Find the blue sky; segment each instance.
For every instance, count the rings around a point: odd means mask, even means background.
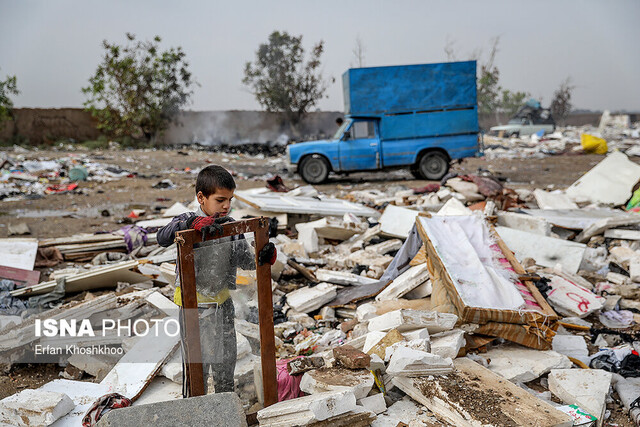
[[[301,35],[308,51],[316,41],[325,40],[325,52],[322,59],[325,75],[337,78],[318,107],[324,110],[343,110],[340,75],[355,61],[352,53],[358,36],[364,45],[366,66],[438,62],[446,60],[444,46],[451,40],[458,59],[463,60],[479,49],[488,51],[492,37],[500,36],[500,43],[496,63],[501,70],[501,85],[507,89],[528,91],[548,104],[561,81],[570,75],[575,85],[574,105],[579,108],[640,111],[640,52],[637,44],[640,39],[640,2],[632,0],[600,1],[581,0],[531,1],[410,1],[406,0],[288,1],[249,0],[236,2],[139,0],[133,1],[55,0],[0,0],[0,78],[15,74],[22,94],[14,99],[16,107],[81,107],[84,97],[80,91],[100,60],[102,39],[124,43],[126,32],[132,32],[140,38],[151,38],[158,33],[163,39],[163,46],[183,46],[193,73],[201,85],[195,92],[190,110],[259,109],[259,105],[241,82],[244,63],[253,58],[256,48],[275,29]]]

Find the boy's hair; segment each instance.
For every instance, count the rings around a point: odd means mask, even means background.
[[[231,190],[235,190],[236,186],[235,182],[231,174],[224,168],[218,165],[210,165],[200,171],[197,177],[195,191],[197,195],[201,191],[205,198],[216,192],[220,188]]]

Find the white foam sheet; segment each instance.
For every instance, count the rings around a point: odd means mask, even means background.
[[[511,280],[508,271],[500,267],[491,248],[495,243],[482,219],[475,216],[434,216],[430,218],[418,218],[449,274],[461,298],[467,306],[483,308],[521,310],[525,305],[524,300]]]
[[[29,238],[11,238],[9,239],[0,239],[0,266],[5,266],[23,269],[26,270],[33,270],[38,247],[38,243],[37,239]]]

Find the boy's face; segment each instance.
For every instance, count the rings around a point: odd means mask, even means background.
[[[202,210],[206,215],[210,216],[218,214],[221,217],[229,215],[231,201],[234,194],[234,189],[227,189],[219,188],[207,197],[204,196],[202,192],[198,192],[197,197],[198,202],[200,205]]]

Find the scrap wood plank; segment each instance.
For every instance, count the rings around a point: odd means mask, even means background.
[[[331,307],[339,307],[344,306],[350,303],[374,297],[387,287],[392,281],[381,282],[383,281],[377,281],[377,282],[365,285],[353,286],[346,287],[338,290],[336,298],[327,304]]]
[[[573,425],[572,417],[556,409],[546,402],[533,396],[523,389],[467,358],[463,357],[454,360],[454,372],[446,375],[417,378],[396,377],[392,379],[393,384],[418,402],[424,405],[437,416],[456,426],[474,427],[481,426],[556,426],[569,427]]]
[[[180,338],[179,333],[172,336],[174,329],[178,323],[177,316],[170,316],[156,323],[146,336],[139,339],[130,351],[129,350],[99,384],[109,387],[109,392],[117,392],[133,400],[137,399],[151,382],[178,345]]]
[[[80,234],[74,236],[59,238],[55,238],[39,240],[39,247],[55,246],[64,245],[81,244],[102,242],[115,241],[124,241],[124,236],[112,234]]]
[[[32,286],[37,284],[39,280],[40,276],[40,271],[28,270],[6,266],[0,266],[0,279],[6,279],[14,281],[19,286]]]
[[[98,268],[67,277],[66,282],[66,293],[95,289],[111,287],[115,288],[118,282],[127,282],[133,284],[142,282],[148,280],[148,277],[130,270],[138,265],[139,261],[133,260]],[[29,296],[43,294],[52,291],[56,285],[56,281],[52,280],[29,287],[19,289],[9,292],[13,296]]]

